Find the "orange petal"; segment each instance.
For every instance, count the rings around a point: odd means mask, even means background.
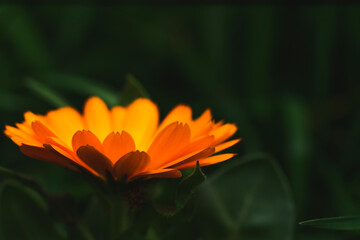
[[[176,164],[185,160],[206,149],[210,147],[215,137],[211,136],[206,136],[201,138],[200,138],[184,147],[183,151],[182,151],[178,154],[170,161],[169,160],[166,164],[159,166],[162,168],[166,168]]]
[[[23,154],[27,156],[35,159],[52,163],[63,166],[70,169],[75,170],[77,169],[72,165],[71,160],[66,158],[55,151],[47,148],[31,146],[24,144],[20,146],[20,149]]]
[[[177,106],[171,110],[162,122],[159,128],[158,127],[158,132],[160,131],[170,124],[174,122],[185,123],[191,123],[192,119],[192,111],[190,107],[185,105],[179,105]]]
[[[76,152],[77,151],[79,147],[83,146],[88,145],[95,147],[97,150],[102,151],[102,145],[100,141],[91,131],[83,130],[81,131],[77,131],[74,135],[72,139],[72,147],[74,152]]]
[[[190,166],[191,164],[191,168],[195,167],[198,160],[203,159],[210,156],[215,153],[215,148],[207,148],[200,152],[170,167],[175,168],[180,170],[185,168],[182,167],[185,166]]]
[[[60,139],[53,137],[55,138],[47,138],[46,137],[44,147],[47,144],[57,152],[62,155],[72,160],[76,165],[86,169],[87,170],[95,175],[99,176],[99,174],[92,169],[81,160],[76,153],[71,150],[69,146]]]
[[[150,161],[150,158],[148,154],[144,152],[136,151],[134,152],[130,152],[126,154],[118,160],[114,166],[114,174],[116,178],[120,179],[125,177],[128,180],[135,174],[142,171],[147,165]]]
[[[215,152],[219,152],[232,146],[241,141],[243,139],[236,139],[234,140],[228,141],[218,145],[215,148]]]
[[[140,150],[144,150],[148,145],[150,140],[153,136],[156,129],[158,125],[158,121],[159,115],[157,106],[151,101],[148,99],[141,98],[136,100],[127,107],[126,117],[125,117],[123,129],[130,134],[133,138],[136,144],[136,148]]]
[[[92,146],[87,145],[85,146],[78,147],[77,154],[81,160],[96,172],[105,177],[107,172],[112,172],[112,164],[110,160],[104,155],[95,148]]]
[[[112,108],[110,113],[111,115],[113,130],[115,132],[120,132],[123,130],[125,117],[126,117],[126,110],[124,107],[116,106]]]
[[[211,117],[211,112],[208,108],[207,110],[205,110],[201,116],[192,122],[191,126],[192,138],[196,138],[197,137],[208,133],[212,128],[213,124],[211,120],[212,116]]]
[[[62,108],[48,112],[45,118],[46,123],[53,131],[57,137],[61,139],[69,145],[71,145],[72,138],[76,131],[85,129],[83,119],[79,112],[74,109],[70,107],[64,107]]]
[[[31,126],[33,130],[36,135],[40,140],[42,142],[44,142],[44,139],[50,137],[55,137],[55,134],[48,128],[42,123],[38,120],[37,120],[33,122],[32,122]]]
[[[199,160],[199,164],[201,168],[202,167],[209,165],[212,165],[229,159],[235,156],[237,154],[228,153],[226,154],[222,154],[213,156],[203,159]],[[192,168],[195,166],[193,162],[189,162],[189,163],[181,165],[181,167],[177,167],[181,170]]]
[[[215,139],[213,144],[216,145],[224,141],[232,136],[237,130],[237,128],[235,124],[231,124],[230,123],[217,127],[219,128],[216,128],[208,134],[214,135]]]
[[[43,121],[41,120],[43,120],[43,116],[39,115],[37,115],[29,111],[28,111],[24,113],[24,119],[25,119],[24,123],[30,127],[31,127],[32,122],[36,121],[37,120]]]
[[[35,146],[42,147],[42,144],[34,134],[32,136],[21,130],[17,128],[15,128],[11,126],[6,125],[4,133],[9,137],[18,145],[25,144]]]
[[[191,135],[190,129],[187,124],[183,125],[176,122],[169,125],[162,130],[157,136],[149,148],[147,152],[151,157],[152,161],[149,167],[151,169],[155,169],[173,159],[173,157],[177,155],[179,151],[183,150],[186,145],[190,143]]]
[[[103,143],[103,150],[105,155],[113,162],[117,161],[120,158],[127,153],[133,151],[135,151],[135,145],[134,141],[131,135],[124,131],[121,134],[117,132],[117,133],[111,132],[105,139]]]
[[[98,97],[90,97],[85,104],[84,110],[84,114],[85,126],[98,137],[101,141],[111,132],[112,132],[111,120],[109,111],[105,103]]]
[[[140,173],[141,174],[136,175],[129,179],[129,181],[133,181],[140,178],[146,179],[155,178],[180,178],[182,175],[180,171],[176,169],[156,169],[158,170],[153,170]]]

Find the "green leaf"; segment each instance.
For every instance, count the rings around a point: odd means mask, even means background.
[[[204,173],[202,171],[199,165],[199,162],[197,162],[196,166],[193,172],[188,176],[181,181],[178,187],[175,203],[178,211],[184,207],[187,202],[188,202],[192,195],[199,185],[205,181],[206,177]]]
[[[338,230],[360,230],[360,216],[340,216],[338,217],[323,218],[304,221],[299,223],[301,225],[327,229]]]
[[[288,240],[293,238],[293,232],[295,223],[293,203],[287,181],[283,173],[276,162],[272,158],[265,154],[253,154],[228,163],[215,174],[201,187],[200,212],[196,222],[212,222],[211,227],[205,224],[195,226],[200,233],[202,238],[207,239],[232,239],[253,240],[262,239],[273,240]]]
[[[48,84],[55,88],[73,92],[80,94],[85,97],[92,96],[97,96],[103,99],[109,106],[113,106],[117,104],[118,100],[117,93],[107,86],[98,83],[86,78],[77,76],[73,76],[64,74],[48,74],[41,77],[46,80]]]
[[[57,231],[53,222],[48,213],[49,208],[45,200],[35,191],[15,181],[6,181],[2,184],[0,199],[0,221],[1,239],[13,240],[20,239],[24,240],[29,239],[55,239],[53,240],[63,239]]]
[[[149,94],[141,84],[133,75],[129,74],[126,77],[126,81],[122,90],[121,95],[120,104],[123,105],[127,105],[137,98],[150,98]]]
[[[30,78],[26,78],[25,85],[36,95],[38,95],[46,101],[56,107],[63,107],[69,105],[64,98],[60,96],[60,95],[50,88],[41,83],[40,82]]]

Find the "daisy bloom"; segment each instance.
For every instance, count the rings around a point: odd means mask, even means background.
[[[49,162],[77,171],[84,169],[96,176],[105,180],[109,174],[116,180],[123,179],[128,182],[138,179],[161,178],[177,178],[182,176],[180,170],[194,168],[198,160],[201,167],[224,161],[234,156],[235,154],[225,154],[213,155],[237,143],[240,139],[225,141],[236,132],[237,128],[234,124],[226,124],[222,121],[215,123],[212,119],[210,110],[206,110],[201,116],[193,121],[191,108],[184,105],[177,105],[159,124],[159,114],[157,106],[150,99],[139,98],[126,107],[116,106],[109,110],[105,103],[99,97],[91,97],[86,101],[83,114],[70,107],[65,107],[50,111],[45,115],[35,114],[29,111],[24,114],[24,122],[16,124],[16,127],[6,126],[5,133],[11,140],[19,146],[22,153],[32,158]]]

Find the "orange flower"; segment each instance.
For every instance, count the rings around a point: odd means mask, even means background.
[[[225,124],[221,121],[216,124],[212,119],[210,110],[206,110],[199,118],[192,120],[192,112],[190,107],[183,105],[179,105],[172,110],[159,125],[158,107],[150,100],[141,98],[136,100],[126,107],[116,106],[109,110],[104,102],[99,97],[91,97],[86,102],[83,115],[71,107],[65,107],[48,112],[45,116],[35,114],[29,111],[24,114],[25,122],[17,123],[16,127],[6,126],[5,134],[19,146],[23,154],[33,158],[57,164],[73,170],[83,168],[95,175],[104,179],[108,171],[116,179],[124,178],[127,182],[142,178],[177,178],[182,176],[180,170],[194,168],[198,160],[201,167],[213,164],[229,159],[236,154],[228,154],[212,155],[237,143],[240,139],[224,142],[236,132],[237,128],[234,124]]]

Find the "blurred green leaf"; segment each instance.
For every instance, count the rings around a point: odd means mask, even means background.
[[[57,89],[65,90],[77,93],[82,95],[86,97],[93,96],[97,96],[101,98],[110,106],[116,105],[118,101],[118,97],[116,91],[111,90],[110,87],[103,85],[83,77],[67,75],[65,74],[48,74],[43,76],[44,80],[51,86]]]
[[[127,105],[137,98],[150,98],[149,94],[141,84],[133,75],[129,74],[126,77],[126,81],[122,90],[120,98],[120,105]]]
[[[360,230],[360,217],[358,216],[341,216],[337,217],[323,218],[304,221],[299,223],[301,225],[327,229],[338,230]]]
[[[178,187],[176,198],[176,206],[178,211],[184,207],[185,205],[189,200],[194,192],[199,186],[202,183],[206,180],[206,176],[205,175],[202,171],[199,165],[199,162],[197,162],[196,166],[193,172],[188,176],[181,181]]]
[[[69,105],[66,101],[66,100],[53,90],[40,82],[30,78],[25,79],[25,84],[35,95],[39,95],[44,101],[49,103],[56,107],[63,107]]]
[[[288,240],[293,238],[294,223],[294,208],[287,180],[278,165],[272,158],[265,154],[253,154],[227,164],[205,182],[201,189],[200,210],[199,216],[208,222],[212,222],[212,225],[204,224],[197,226],[202,233],[203,239],[230,239],[255,240],[259,239],[276,240]],[[201,223],[201,218],[196,220]]]
[[[48,207],[44,199],[37,193],[31,189],[15,181],[6,181],[2,184],[0,199],[0,222],[2,239],[13,240],[21,239],[23,240],[30,239],[28,240],[37,239],[53,239],[51,240],[63,239],[56,231],[54,224],[48,213]]]

